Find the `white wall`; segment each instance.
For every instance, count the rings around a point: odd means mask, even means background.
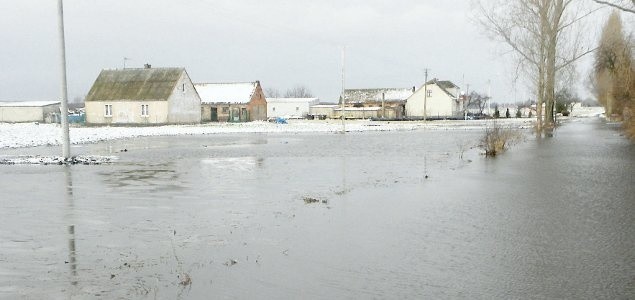
[[[453,117],[456,112],[456,107],[454,99],[451,97],[435,84],[428,85],[427,89],[432,91],[430,96],[427,97],[426,102],[426,117]],[[424,89],[423,87],[418,90],[407,100],[406,107],[406,115],[409,117],[424,117]]]
[[[304,117],[310,113],[310,107],[319,103],[319,99],[311,98],[300,100],[287,100],[267,99],[267,118],[284,117]]]
[[[90,101],[85,103],[86,117],[86,123],[103,125],[110,124],[142,124],[151,124],[155,125],[168,123],[167,113],[168,111],[168,105],[167,101]],[[105,116],[105,105],[112,105],[112,117]],[[141,105],[148,105],[148,116],[142,116]]]
[[[43,122],[44,118],[43,107],[0,107],[0,122],[7,122],[11,123],[18,122]]]
[[[183,72],[174,90],[168,99],[168,122],[172,124],[195,124],[201,122],[201,100],[194,86],[186,72]]]

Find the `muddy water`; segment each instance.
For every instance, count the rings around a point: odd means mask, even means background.
[[[538,141],[531,138],[499,158],[486,160],[470,147],[480,137],[480,131],[428,131],[337,134],[257,134],[143,138],[75,147],[72,152],[119,156],[116,164],[97,166],[0,166],[0,298],[136,298],[140,299],[275,298],[635,298],[635,212],[635,147],[597,121],[569,123],[558,131],[555,138]],[[3,150],[0,154],[58,152],[57,148],[35,148],[24,150]]]

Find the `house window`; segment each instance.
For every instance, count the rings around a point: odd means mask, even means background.
[[[105,116],[107,117],[111,117],[112,115],[112,105],[107,104],[106,106],[105,104]]]
[[[226,114],[229,113],[229,107],[222,107],[222,113]]]
[[[432,90],[427,90],[427,97],[431,97],[432,95]]]
[[[185,88],[185,84],[182,84],[182,92],[185,93],[186,92]]]
[[[299,111],[299,107],[296,107],[296,111]]]
[[[145,117],[149,116],[149,105],[145,104],[143,105],[141,105],[141,115]]]
[[[276,110],[275,106],[274,108],[273,106],[272,111],[274,111],[275,113]]]

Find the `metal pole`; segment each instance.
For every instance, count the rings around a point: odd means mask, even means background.
[[[426,67],[425,71],[425,75],[424,92],[424,110],[423,112],[424,122],[427,121],[427,92],[428,74],[428,70]]]
[[[385,101],[385,93],[386,92],[382,93],[382,118],[386,118]]]
[[[66,159],[70,159],[70,143],[68,119],[68,104],[67,85],[66,66],[65,43],[64,29],[63,12],[63,0],[58,0],[58,11],[59,19],[58,17],[60,44],[59,42],[60,50],[60,57],[61,83],[60,87],[61,95],[61,115],[62,137],[62,156]]]
[[[346,47],[342,47],[342,78],[341,109],[342,129],[342,134],[345,134],[346,131],[345,126],[345,51]]]
[[[488,114],[491,118],[491,82],[488,78],[488,97],[487,101],[488,109]]]
[[[467,101],[469,105],[469,84],[466,84],[466,91],[465,100],[467,100]],[[468,108],[466,105],[464,108],[464,120],[467,120],[467,112]],[[462,102],[465,103],[466,101]]]

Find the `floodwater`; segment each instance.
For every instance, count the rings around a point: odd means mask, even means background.
[[[168,299],[249,298],[272,299],[399,298],[532,298],[635,299],[635,146],[595,119],[565,124],[550,138],[538,140],[531,137],[496,159],[485,159],[474,148],[481,131],[421,131],[336,134],[244,134],[141,138],[72,147],[74,154],[115,155],[120,158],[114,164],[93,166],[0,166],[0,298],[38,299],[95,298],[118,299]],[[58,148],[42,147],[27,149],[1,150],[0,154],[30,153],[57,154]]]

